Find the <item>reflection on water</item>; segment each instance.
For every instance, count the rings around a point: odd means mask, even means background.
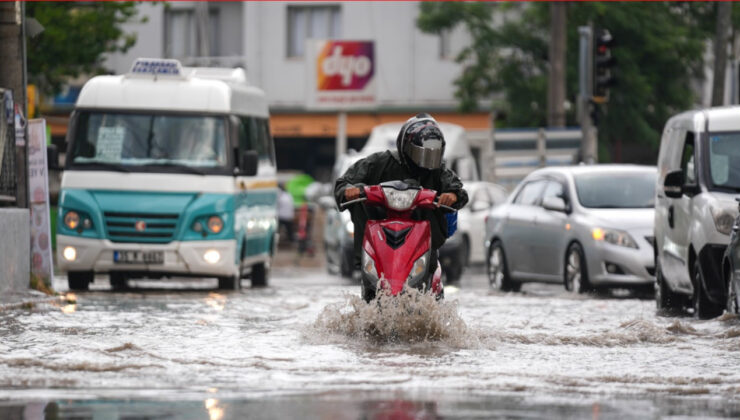
[[[208,412],[210,420],[221,420],[224,415],[224,410],[218,406],[219,400],[211,398],[205,400],[205,407]]]

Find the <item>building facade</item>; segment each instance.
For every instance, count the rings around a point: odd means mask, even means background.
[[[143,3],[139,5],[140,14],[147,17],[146,23],[127,24],[124,31],[137,34],[137,43],[125,54],[111,55],[105,64],[115,73],[126,73],[136,57],[162,57],[179,59],[184,65],[242,67],[246,69],[249,81],[266,91],[272,114],[271,122],[280,169],[297,169],[325,179],[333,163],[336,152],[338,109],[313,109],[307,105],[308,91],[316,81],[309,78],[308,66],[313,63],[308,46],[311,40],[331,39],[373,42],[375,58],[375,102],[371,105],[347,112],[346,135],[350,149],[361,147],[373,126],[380,123],[403,120],[420,111],[431,112],[437,119],[459,124],[472,131],[488,130],[490,121],[487,112],[458,114],[454,82],[462,68],[453,59],[469,40],[463,29],[433,35],[422,33],[415,25],[420,10],[417,2],[278,2],[175,2],[164,4]]]

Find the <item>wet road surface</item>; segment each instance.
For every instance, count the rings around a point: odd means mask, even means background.
[[[438,305],[430,296],[406,297],[395,305],[367,305],[359,299],[359,285],[321,272],[282,268],[275,271],[269,288],[230,292],[216,292],[214,280],[178,282],[166,290],[156,282],[137,282],[131,292],[110,292],[105,281],[65,303],[0,312],[0,418],[126,418],[386,418],[400,415],[404,418],[585,418],[740,417],[740,320],[729,316],[707,321],[655,315],[654,302],[625,296],[571,296],[555,285],[525,285],[523,293],[502,294],[490,291],[483,273],[467,274],[459,286],[446,288],[446,301]]]

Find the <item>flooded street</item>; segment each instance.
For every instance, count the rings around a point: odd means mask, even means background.
[[[153,281],[129,292],[111,293],[105,281],[98,281],[90,292],[77,294],[76,301],[0,312],[0,417],[36,418],[52,410],[59,417],[103,418],[95,413],[119,413],[116,417],[203,418],[258,417],[349,418],[383,418],[400,413],[408,418],[571,417],[600,418],[691,416],[737,418],[740,414],[740,321],[730,317],[701,322],[687,317],[656,317],[654,301],[623,296],[573,297],[554,285],[525,285],[523,293],[500,294],[489,291],[486,278],[480,271],[466,275],[459,287],[446,287],[446,300],[440,305],[430,298],[408,299],[403,307],[367,305],[359,299],[359,285],[313,270],[276,269],[269,288],[226,293],[212,291],[210,281],[176,283],[177,289],[162,289]]]

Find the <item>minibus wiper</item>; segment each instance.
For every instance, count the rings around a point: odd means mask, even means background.
[[[194,167],[182,164],[171,162],[157,162],[159,163],[154,163],[146,166],[159,166],[170,167],[184,170],[186,172],[202,175],[207,175],[204,171]]]
[[[124,166],[124,165],[108,162],[90,161],[92,162],[75,162],[74,165],[87,166],[98,166],[102,167],[106,169],[111,169],[120,172],[130,172],[132,171]]]

